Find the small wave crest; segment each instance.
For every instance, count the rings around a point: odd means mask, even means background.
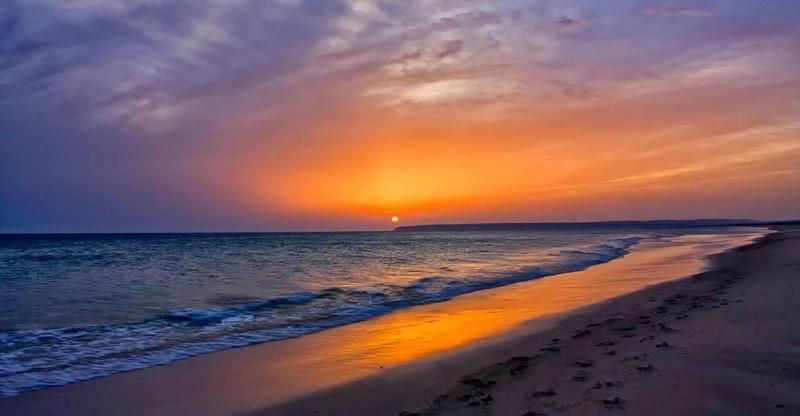
[[[305,292],[213,308],[171,311],[142,322],[119,324],[90,325],[49,329],[0,331],[0,397],[16,395],[23,391],[68,383],[171,362],[200,354],[258,343],[295,337],[384,314],[400,308],[447,300],[462,294],[557,274],[576,271],[621,257],[644,237],[630,237],[612,240],[602,244],[552,251],[530,268],[466,277],[427,276],[405,285],[380,284],[362,288],[330,288],[316,292]]]

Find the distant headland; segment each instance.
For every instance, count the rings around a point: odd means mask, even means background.
[[[750,219],[709,219],[669,220],[630,220],[608,221],[576,222],[533,222],[499,223],[449,224],[433,224],[395,227],[393,231],[402,232],[435,231],[511,231],[563,229],[578,229],[595,228],[599,229],[614,228],[679,228],[747,225],[768,225],[798,223],[798,220],[777,222],[773,221],[768,222]]]

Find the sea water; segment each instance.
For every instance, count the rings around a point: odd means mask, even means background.
[[[461,294],[582,269],[624,256],[630,247],[646,239],[667,239],[690,233],[743,232],[735,228],[698,229],[572,228],[493,232],[242,233],[222,234],[153,234],[0,236],[0,396],[11,396],[27,390],[63,384],[166,363],[204,353],[253,344],[301,336],[336,326],[355,322],[415,305],[444,301]]]

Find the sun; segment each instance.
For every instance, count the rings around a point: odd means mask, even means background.
[[[399,217],[397,216],[392,216],[391,219],[392,223],[398,223],[399,221]]]

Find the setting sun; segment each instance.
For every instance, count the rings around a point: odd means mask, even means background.
[[[399,221],[399,217],[397,216],[392,216],[391,219],[392,223],[398,223]]]

